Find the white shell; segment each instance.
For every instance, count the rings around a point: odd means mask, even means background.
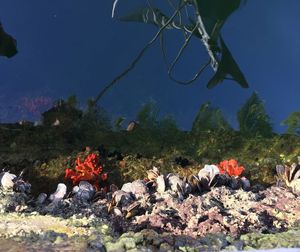
[[[219,168],[215,165],[205,165],[204,168],[199,171],[198,176],[201,180],[201,176],[200,175],[204,173],[208,173],[210,177],[211,180],[216,174],[220,174],[220,172]]]
[[[3,172],[1,173],[0,174],[0,185],[5,189],[12,189],[14,185],[14,181],[13,181],[16,177],[17,176],[8,172]]]
[[[72,190],[72,193],[75,194],[79,191],[79,186],[74,186]]]
[[[123,184],[122,188],[120,189],[123,191],[129,193],[132,191],[131,186],[132,183],[128,182],[130,183],[127,183]]]
[[[157,192],[162,193],[166,190],[166,186],[164,178],[164,175],[161,175],[156,178],[157,188],[156,187]]]
[[[61,183],[59,183],[55,192],[56,193],[51,194],[49,198],[51,200],[49,201],[56,202],[62,200],[66,194],[67,190],[67,188],[65,184]]]
[[[56,127],[60,125],[60,123],[59,119],[55,118],[57,119],[53,122],[54,123],[51,125]]]
[[[300,179],[295,179],[297,180],[293,180],[290,184],[291,190],[292,188],[293,193],[300,194]]]
[[[148,193],[148,187],[147,187],[145,182],[142,180],[136,180],[131,183],[131,192],[136,198],[140,198],[147,193]]]
[[[113,214],[117,216],[122,216],[122,213],[120,209],[116,207],[114,207],[113,210]]]

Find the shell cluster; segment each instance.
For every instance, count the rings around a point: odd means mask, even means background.
[[[210,187],[221,186],[227,186],[233,189],[237,189],[242,188],[246,190],[250,189],[250,184],[249,180],[244,177],[241,178],[239,177],[230,176],[226,174],[221,174],[218,167],[214,165],[205,165],[205,167],[199,171],[198,175],[191,175],[184,177],[179,176],[178,174],[170,173],[166,175],[160,174],[159,170],[155,167],[147,172],[148,179],[156,189],[157,193],[162,193],[168,190],[178,195],[179,198],[182,198],[188,195],[188,194],[196,192],[201,193],[210,189]]]
[[[17,176],[16,175],[9,172],[1,172],[0,175],[0,186],[5,190],[11,190],[11,189],[17,192],[28,194],[30,193],[31,188],[31,184],[23,180],[21,175]]]
[[[192,193],[197,193],[199,194],[209,190],[211,187],[222,186],[227,186],[233,189],[243,188],[245,191],[250,189],[250,181],[244,177],[240,178],[227,175],[221,174],[217,166],[213,165],[207,165],[199,171],[198,175],[190,175],[186,177],[182,177],[175,173],[161,174],[157,167],[153,167],[153,169],[147,171],[147,178],[144,180],[137,180],[130,183],[125,183],[120,190],[115,191],[112,195],[112,199],[108,206],[108,212],[118,216],[125,216],[127,219],[137,214],[144,210],[146,205],[150,205],[154,198],[170,196],[182,201]]]
[[[279,184],[282,182],[284,182],[286,186],[292,189],[293,193],[300,193],[300,157],[298,157],[298,164],[296,163],[294,163],[290,166],[284,165],[286,166],[281,165],[277,165],[276,167],[277,177],[277,184]]]
[[[75,199],[81,202],[86,203],[90,202],[94,196],[96,191],[95,190],[95,189],[89,182],[85,181],[80,181],[79,185],[74,187],[73,188],[73,192]]]

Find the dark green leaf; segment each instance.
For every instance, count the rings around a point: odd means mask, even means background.
[[[228,75],[232,77],[235,81],[239,83],[241,87],[246,88],[249,86],[246,79],[245,78],[238,65],[232,56],[224,41],[220,35],[221,49],[222,54],[217,71],[214,75],[212,79],[208,82],[207,86],[208,88],[212,88],[214,87],[225,79]]]
[[[241,0],[196,0],[198,10],[202,18],[209,18],[217,20],[221,20],[225,21],[232,13],[240,7],[243,1]]]
[[[16,40],[11,36],[5,32],[3,27],[1,23],[0,24],[0,56],[5,56],[8,58],[12,57],[17,53]]]
[[[206,32],[210,37],[210,44],[214,45],[216,44],[222,27],[225,22],[230,15],[241,6],[242,0],[196,0],[196,7],[200,15],[205,27]]]

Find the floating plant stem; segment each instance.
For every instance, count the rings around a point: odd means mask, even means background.
[[[163,31],[173,20],[178,14],[180,11],[185,5],[186,4],[180,4],[179,7],[173,14],[169,19],[158,31],[155,35],[146,45],[139,53],[129,66],[120,74],[116,77],[108,84],[104,87],[96,97],[93,102],[94,104],[92,105],[96,105],[98,102],[107,91],[112,87],[120,80],[124,77],[132,70],[133,70],[136,65],[142,57],[144,54],[150,47],[159,37]]]

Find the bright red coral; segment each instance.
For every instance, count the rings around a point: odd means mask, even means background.
[[[217,165],[219,169],[222,174],[226,174],[225,173],[231,176],[239,176],[244,172],[245,168],[242,166],[238,166],[238,162],[236,160],[232,159],[230,160],[225,160],[219,163],[221,164]]]
[[[107,180],[108,175],[105,173],[101,174],[103,168],[99,163],[99,157],[96,153],[91,153],[86,156],[86,157],[83,162],[81,161],[80,157],[77,157],[75,164],[75,171],[72,169],[66,169],[65,172],[65,179],[71,179],[74,185],[78,185],[80,181],[87,181],[91,183],[98,191],[99,189],[99,184],[101,180],[103,181]]]

